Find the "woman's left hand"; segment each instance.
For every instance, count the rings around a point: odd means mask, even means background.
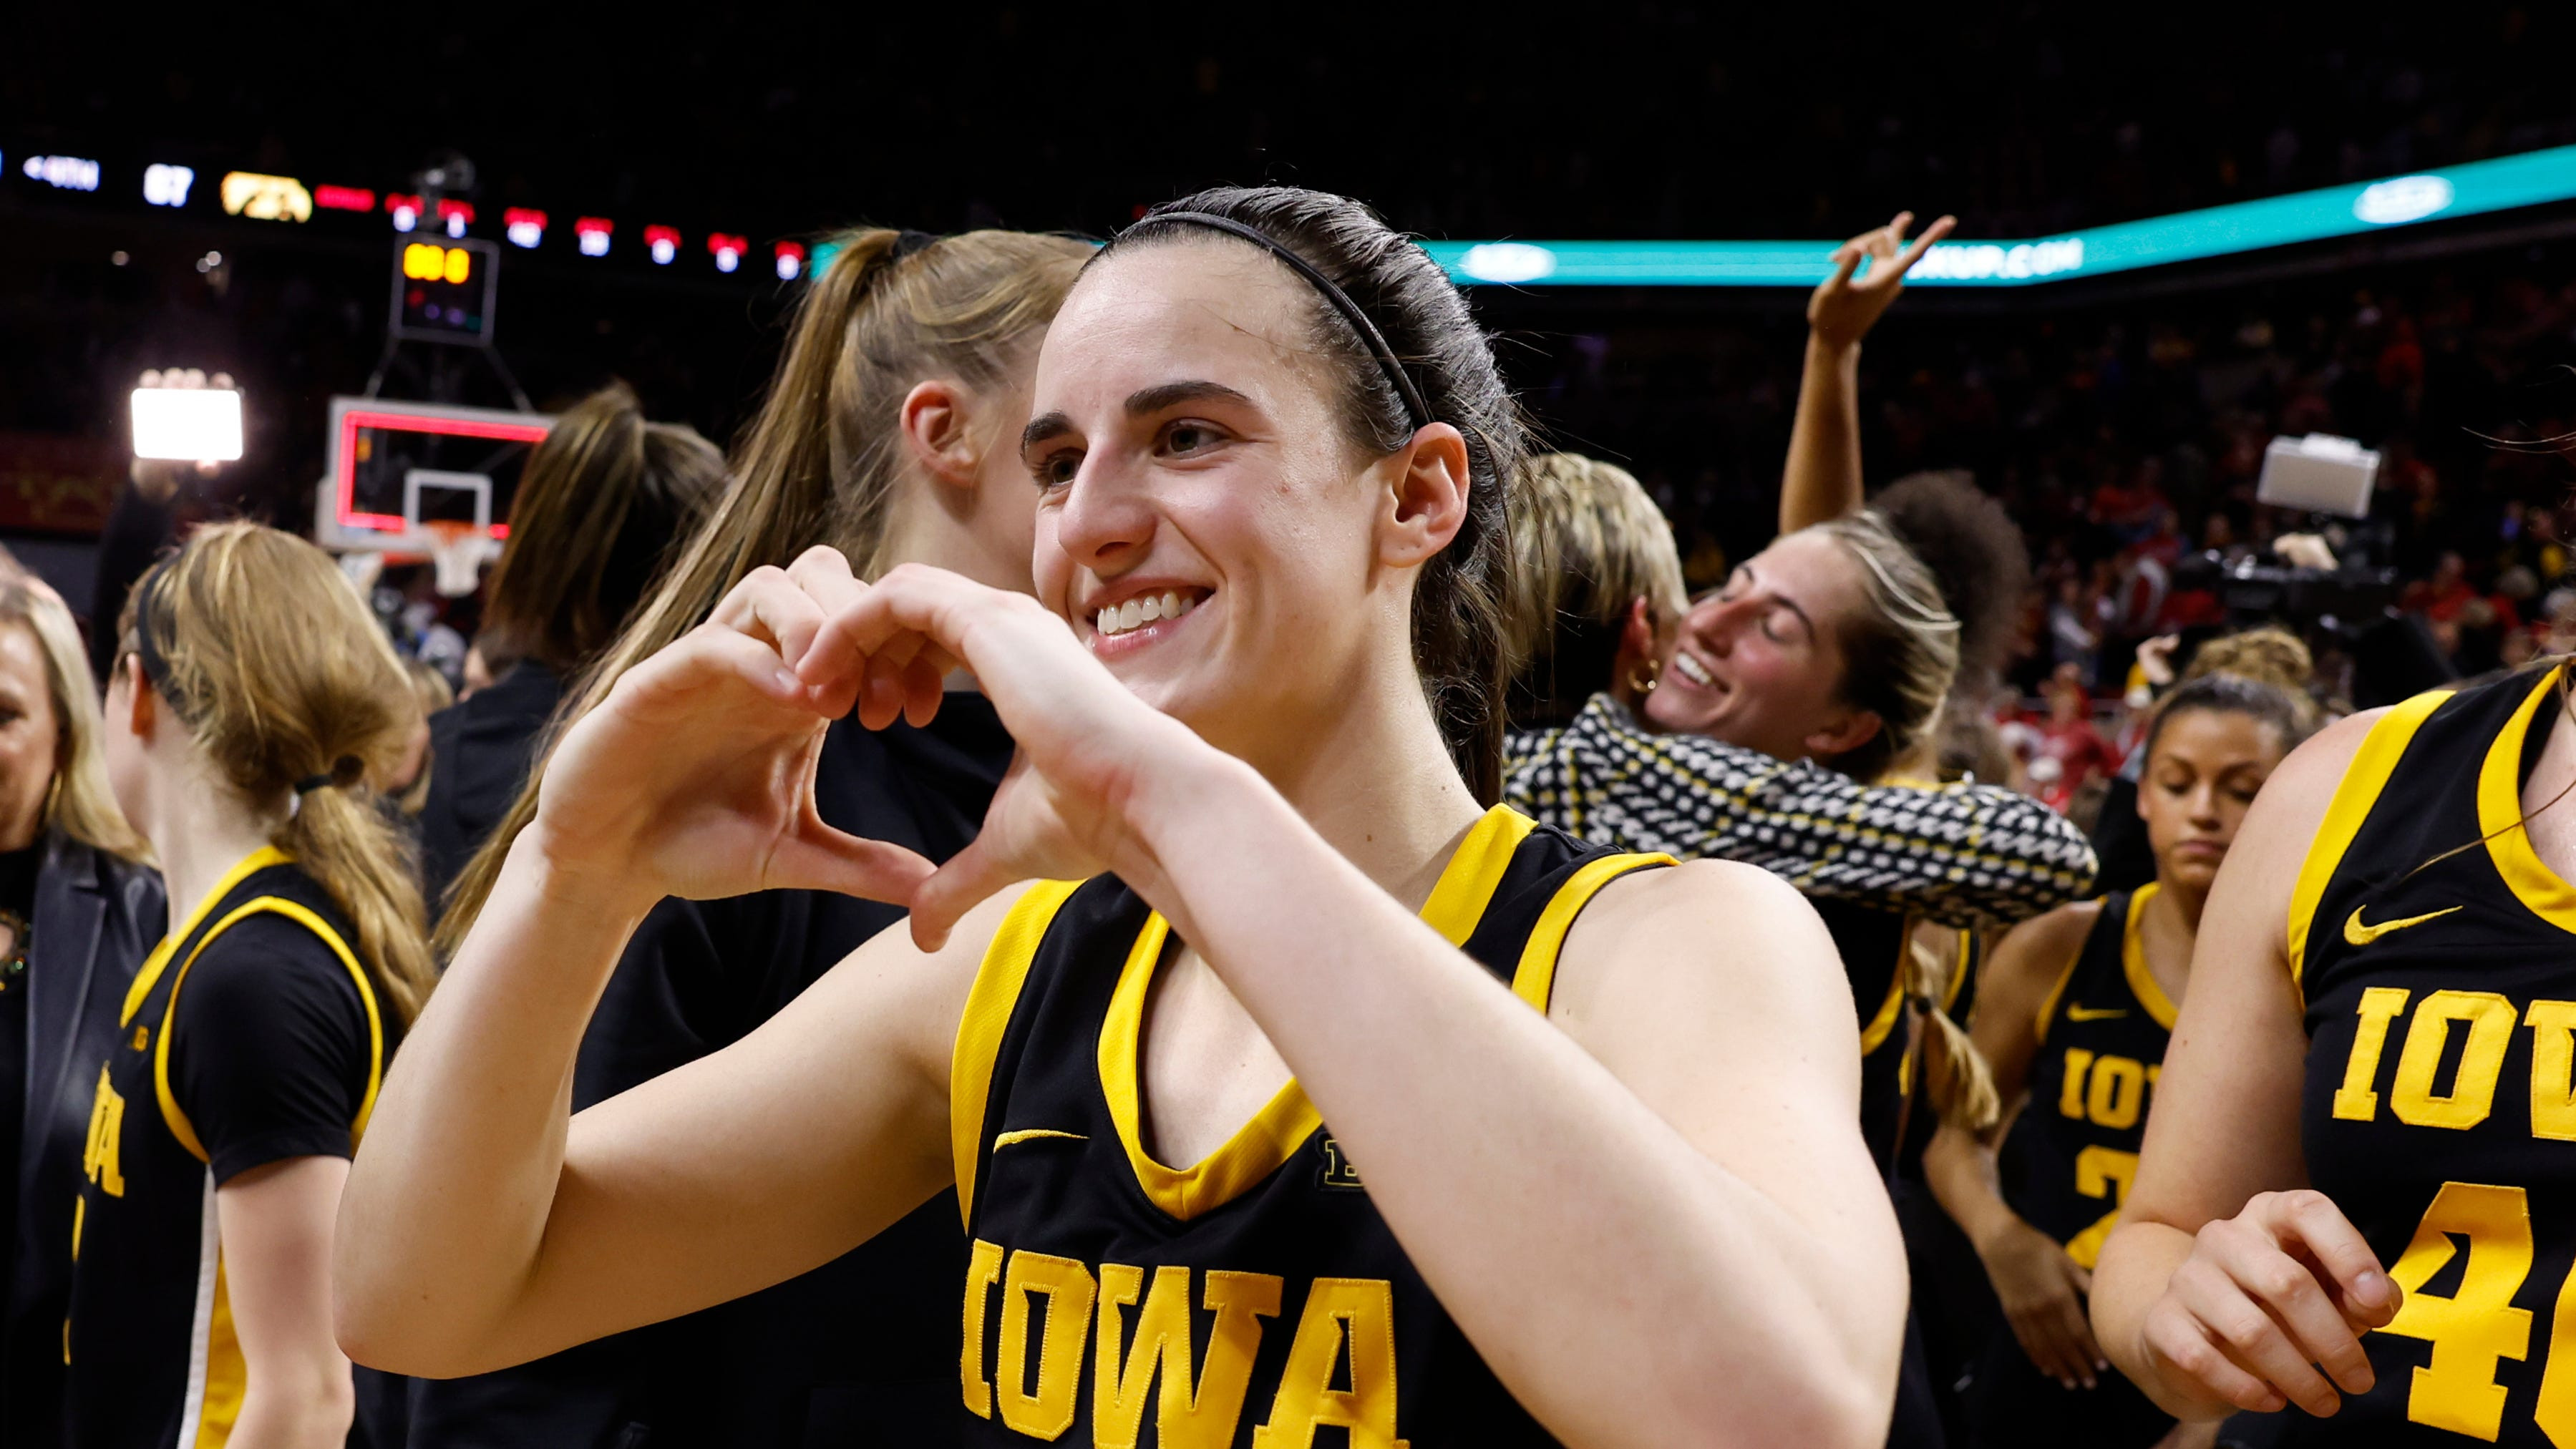
[[[1015,881],[1037,878],[1076,879],[1111,870],[1151,897],[1160,874],[1141,828],[1148,785],[1174,779],[1191,760],[1221,758],[1186,726],[1139,700],[1085,649],[1065,622],[1029,596],[990,588],[944,570],[905,564],[872,585],[851,580],[847,595],[794,664],[803,680],[827,700],[855,697],[862,725],[881,729],[899,715],[924,723],[937,709],[945,672],[960,665],[972,673],[1019,747],[976,839],[919,887],[910,905],[914,939],[925,949],[937,949],[956,921],[974,904]]]

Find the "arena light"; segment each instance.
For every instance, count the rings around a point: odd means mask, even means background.
[[[225,174],[220,184],[221,202],[227,214],[258,220],[304,222],[309,220],[313,209],[313,198],[300,181],[291,177],[235,171]]]
[[[148,204],[169,207],[181,207],[185,205],[195,177],[194,169],[186,166],[155,163],[146,167],[142,184],[143,195]]]
[[[388,194],[385,198],[385,208],[396,231],[407,233],[415,230],[424,208],[423,198],[415,194]]]
[[[215,462],[239,460],[243,455],[241,395],[237,389],[200,387],[194,388],[145,387],[132,390],[130,402],[134,457],[145,459]]]
[[[773,248],[776,276],[783,281],[796,280],[802,273],[806,258],[806,249],[802,244],[792,241],[779,241]]]
[[[611,220],[597,217],[580,217],[575,221],[574,226],[579,249],[583,255],[595,257],[604,256],[609,252],[615,228]]]
[[[2576,198],[2576,145],[2446,168],[2024,240],[1950,241],[1932,247],[1908,281],[1933,286],[2025,286],[2209,258]],[[1829,274],[1835,241],[1670,241],[1428,242],[1424,246],[1460,284],[1811,287]]]
[[[540,245],[548,220],[544,211],[525,208],[509,208],[504,211],[503,218],[506,238],[513,244],[525,249],[534,249]]]
[[[101,176],[101,163],[92,159],[59,155],[28,156],[21,165],[24,176],[59,189],[93,192],[98,189]]]
[[[313,190],[314,205],[323,209],[362,213],[372,212],[376,204],[376,195],[371,189],[334,185],[317,185]]]
[[[475,211],[470,203],[442,198],[437,205],[437,213],[447,235],[452,238],[462,238],[475,217]]]
[[[727,273],[736,272],[742,257],[748,250],[748,242],[743,236],[715,233],[708,236],[707,245],[718,270]]]
[[[658,265],[670,265],[675,259],[682,236],[676,228],[663,225],[647,225],[644,230],[644,239],[652,261]]]

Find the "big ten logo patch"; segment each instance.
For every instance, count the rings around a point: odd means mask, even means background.
[[[1356,1167],[1335,1139],[1327,1133],[1320,1140],[1321,1164],[1318,1181],[1320,1188],[1361,1191],[1366,1187]]]

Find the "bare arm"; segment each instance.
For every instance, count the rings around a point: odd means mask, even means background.
[[[2136,1182],[2100,1259],[2092,1305],[2096,1333],[2113,1360],[2166,1410],[2194,1420],[2295,1402],[2314,1415],[2334,1412],[2337,1391],[2365,1392],[2375,1379],[2357,1335],[2393,1316],[2399,1298],[2365,1243],[2329,1200],[2309,1190],[2298,1126],[2307,1042],[2286,955],[2287,906],[2307,847],[2374,712],[2340,722],[2301,747],[2275,772],[2249,811],[2216,881],[2199,932],[2190,985],[2160,1075]]]
[[[1783,876],[1810,898],[1843,900],[1959,926],[2008,925],[2074,899],[2091,887],[2098,866],[2090,842],[2070,821],[2031,797],[1994,785],[1962,785],[1930,790],[1900,785],[1869,785],[1808,761],[1791,762],[1699,735],[1649,733],[1607,696],[1599,696],[1564,729],[1512,738],[1503,797],[1519,809],[1585,838],[1615,842],[1627,849],[1742,861]]]
[[[308,1155],[241,1172],[218,1188],[216,1199],[226,1293],[246,1372],[244,1397],[228,1443],[244,1449],[337,1448],[348,1434],[355,1407],[350,1366],[333,1337],[330,1303],[331,1239],[347,1163],[335,1157]]]
[[[1892,1391],[1905,1269],[1891,1214],[1857,1130],[1857,1059],[1848,996],[1821,924],[1784,884],[1743,867],[1704,863],[1616,882],[1574,928],[1549,1025],[1340,858],[1245,768],[1226,760],[1157,809],[1156,854],[1196,942],[1274,1041],[1368,1178],[1371,1195],[1434,1290],[1515,1396],[1569,1445],[1878,1444]]]
[[[1851,239],[1834,252],[1835,272],[1812,294],[1807,312],[1811,326],[1784,476],[1778,524],[1782,534],[1859,511],[1863,505],[1862,465],[1857,400],[1857,366],[1862,339],[1901,289],[1904,275],[1922,254],[1955,226],[1955,218],[1941,217],[1907,246],[1903,237],[1913,215],[1906,211],[1884,226]],[[1856,279],[1853,273],[1866,261],[1869,273]]]
[[[2017,927],[1998,945],[1987,966],[1971,1037],[1992,1070],[2004,1114],[1995,1126],[1983,1135],[1944,1123],[1923,1159],[1931,1191],[1975,1247],[2018,1341],[2036,1367],[2067,1385],[2093,1386],[2102,1359],[2085,1318],[2083,1297],[2091,1277],[2056,1241],[2027,1222],[2003,1200],[1996,1145],[2019,1112],[2027,1109],[2027,1084],[2038,1049],[2037,1015],[2100,914],[2101,904],[2088,902],[2060,908]]]
[[[917,857],[831,832],[812,811],[812,764],[824,721],[850,701],[812,697],[780,669],[771,636],[812,626],[777,612],[779,597],[803,597],[773,569],[736,592],[734,628],[710,624],[628,674],[607,703],[575,725],[547,763],[537,822],[519,839],[494,893],[396,1061],[348,1180],[335,1277],[341,1341],[360,1362],[430,1377],[484,1371],[744,1293],[830,1259],[934,1193],[949,1180],[946,1073],[956,1018],[979,955],[971,919],[946,952],[924,955],[897,931],[870,943],[742,1043],[572,1119],[569,1092],[579,1039],[625,939],[662,894],[713,896],[786,886],[900,897],[929,870]]]

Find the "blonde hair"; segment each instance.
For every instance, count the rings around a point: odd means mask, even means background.
[[[57,729],[57,759],[43,823],[88,846],[139,863],[151,860],[150,846],[127,822],[115,801],[106,770],[103,751],[104,720],[78,627],[63,601],[48,589],[33,586],[26,577],[7,577],[0,584],[0,624],[20,624],[29,629],[44,656],[47,687]]]
[[[533,819],[542,764],[553,737],[600,702],[624,672],[697,626],[736,583],[762,565],[785,566],[810,545],[829,542],[844,549],[861,575],[873,579],[900,561],[888,555],[886,520],[903,470],[897,410],[908,390],[925,379],[952,378],[983,394],[1011,386],[1033,340],[1052,321],[1093,248],[1068,238],[994,230],[974,231],[907,247],[896,230],[867,229],[842,232],[826,243],[839,249],[800,303],[770,390],[741,440],[730,487],[652,594],[565,697],[517,799],[451,885],[436,936],[440,952],[452,955],[479,911],[517,834]]]
[[[2266,684],[2305,698],[2315,671],[2311,652],[2300,638],[2282,627],[2266,625],[2208,639],[2196,651],[2181,676],[2182,683],[2213,673],[2224,673]]]
[[[416,1016],[435,980],[412,849],[380,810],[369,783],[398,763],[417,710],[410,681],[388,639],[333,561],[306,540],[245,521],[205,526],[139,581],[119,621],[123,649],[136,654],[148,629],[159,664],[153,685],[228,786],[255,803],[298,793],[270,840],[322,886],[356,930],[356,946],[405,1022]]]
[[[1534,455],[1523,465],[1509,525],[1520,597],[1514,601],[1509,653],[1514,724],[1522,728],[1564,723],[1594,694],[1607,687],[1631,603],[1644,597],[1660,621],[1678,620],[1689,607],[1681,562],[1668,521],[1633,475],[1614,465],[1565,452]]]
[[[1875,780],[1896,760],[1907,756],[1935,725],[1958,669],[1960,624],[1944,603],[1930,571],[1872,510],[1811,525],[1807,531],[1831,538],[1855,561],[1863,608],[1833,625],[1845,664],[1838,694],[1847,705],[1876,714],[1881,726],[1867,742],[1826,762],[1856,779]]]
[[[394,800],[403,815],[417,817],[425,806],[436,762],[430,753],[425,736],[413,732],[425,731],[427,718],[454,704],[454,692],[444,674],[434,665],[417,657],[399,656],[417,710],[405,731],[422,741],[422,755],[416,775]]]

